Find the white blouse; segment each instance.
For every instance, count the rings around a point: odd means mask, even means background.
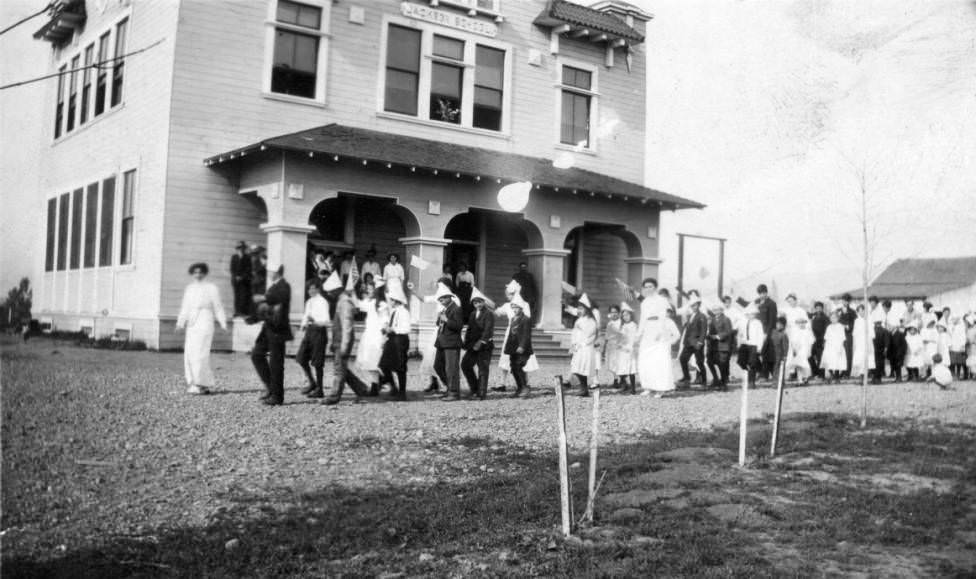
[[[193,280],[186,288],[177,322],[177,328],[193,327],[198,324],[212,324],[216,320],[220,327],[226,329],[226,315],[216,285],[210,282]]]

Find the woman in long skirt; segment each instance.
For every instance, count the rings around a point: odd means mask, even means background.
[[[640,332],[640,337],[638,353],[638,368],[644,393],[655,392],[655,397],[661,398],[664,392],[670,391],[675,389],[672,354],[672,346],[680,339],[680,332],[675,324],[666,314],[657,319],[646,322]]]
[[[579,396],[589,396],[590,379],[593,379],[593,387],[597,387],[595,380],[598,369],[597,364],[597,352],[596,343],[598,335],[598,328],[597,323],[593,316],[591,303],[585,293],[579,298],[577,309],[579,313],[573,329],[571,346],[572,356],[570,368],[571,373],[574,374],[580,385]]]
[[[382,354],[385,337],[382,331],[384,325],[389,318],[388,313],[388,308],[384,300],[377,299],[375,285],[367,284],[364,288],[364,297],[358,303],[358,308],[366,313],[364,329],[359,341],[356,357],[356,364],[358,368],[369,375],[371,386],[370,394],[374,396],[378,394],[379,382],[379,361]]]
[[[858,377],[863,376],[867,371],[875,369],[874,352],[873,344],[874,338],[874,329],[873,325],[868,324],[865,318],[865,309],[863,305],[857,307],[857,317],[855,321],[852,334],[853,346],[851,375]],[[864,362],[865,352],[867,356],[867,368]],[[865,327],[867,325],[867,338],[865,341]]]
[[[833,312],[830,316],[830,323],[825,332],[824,348],[821,359],[821,366],[824,370],[824,375],[828,384],[832,382],[839,382],[841,374],[846,371],[846,360],[845,343],[846,335],[844,325],[840,323],[838,312]]]
[[[184,347],[184,362],[185,376],[188,387],[187,392],[191,394],[207,394],[214,385],[214,379],[210,364],[210,353],[214,331],[214,321],[218,323],[223,330],[227,330],[226,317],[216,285],[204,280],[210,271],[206,263],[195,263],[188,268],[193,280],[186,288],[177,322],[177,329],[186,331]]]

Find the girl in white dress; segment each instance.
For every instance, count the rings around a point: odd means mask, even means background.
[[[874,338],[874,328],[873,324],[868,324],[865,317],[865,309],[863,305],[859,305],[856,311],[858,316],[855,321],[852,334],[853,347],[851,376],[857,377],[861,377],[868,371],[875,369],[874,352],[873,344]],[[864,362],[865,350],[867,353],[867,368],[864,367]],[[865,328],[867,325],[867,336],[865,341]]]
[[[385,337],[382,330],[389,320],[389,309],[385,300],[377,296],[377,290],[373,284],[365,284],[364,289],[364,296],[357,304],[358,308],[366,314],[363,332],[359,340],[356,356],[356,363],[359,369],[368,374],[371,386],[371,395],[378,395],[379,381],[379,361],[382,354]]]
[[[579,396],[589,396],[589,388],[590,380],[593,379],[593,384],[596,388],[595,380],[597,369],[597,354],[596,343],[598,335],[598,328],[597,323],[592,313],[592,304],[584,293],[578,300],[578,316],[572,331],[571,346],[572,356],[570,368],[571,373],[575,375],[580,385]]]
[[[625,393],[636,394],[636,384],[635,375],[637,371],[635,351],[637,346],[639,329],[633,317],[633,311],[625,301],[621,306],[621,317],[620,334],[617,344],[617,349],[612,368],[614,372],[620,379],[623,385]]]
[[[919,332],[924,346],[924,352],[921,369],[924,369],[927,379],[931,374],[932,358],[938,351],[938,333],[935,327],[936,321],[933,319],[923,317],[924,328]]]
[[[906,352],[905,367],[907,368],[909,381],[920,381],[920,368],[925,367],[925,345],[923,339],[916,325],[909,325],[906,337]]]
[[[184,347],[184,362],[185,376],[188,387],[187,392],[191,394],[207,394],[214,385],[214,379],[210,364],[210,353],[214,330],[215,319],[223,331],[227,331],[226,318],[217,287],[212,283],[204,280],[210,270],[206,263],[195,263],[188,268],[193,280],[186,288],[177,322],[177,329],[186,331]]]
[[[789,351],[787,356],[786,371],[788,375],[795,372],[798,380],[803,384],[807,384],[811,375],[811,370],[809,362],[814,342],[814,336],[812,332],[807,326],[807,318],[799,317],[794,320],[795,325],[789,337]]]
[[[830,323],[825,332],[824,348],[821,360],[821,365],[825,372],[824,376],[827,384],[834,382],[839,383],[841,374],[846,371],[845,332],[844,325],[839,322],[839,317],[836,311],[830,314]]]
[[[616,366],[616,362],[621,336],[621,328],[622,322],[620,318],[620,308],[615,305],[610,305],[608,309],[608,321],[604,333],[603,355],[605,362],[605,366],[609,372],[613,375],[613,388],[625,385],[620,383],[620,376],[617,371]]]

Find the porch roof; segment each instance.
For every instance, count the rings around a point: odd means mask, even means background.
[[[625,200],[655,201],[664,209],[705,208],[704,204],[603,174],[573,167],[565,169],[555,168],[551,160],[510,153],[334,124],[269,138],[253,144],[206,158],[204,162],[207,166],[238,161],[255,152],[271,150],[291,151],[354,159],[377,163],[512,182],[529,181],[541,187],[585,194],[602,195]]]

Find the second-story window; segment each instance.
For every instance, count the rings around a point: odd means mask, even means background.
[[[108,67],[105,62],[108,58],[109,42],[110,32],[106,32],[99,38],[98,59],[99,67],[97,72],[95,98],[94,111],[94,117],[103,113],[105,109],[106,95],[108,83],[107,76]]]
[[[64,88],[67,66],[62,66],[59,70],[57,85],[57,92],[54,136],[56,140],[61,136],[64,117]]]
[[[67,118],[67,124],[66,131],[69,132],[73,130],[75,126],[75,117],[77,102],[77,70],[80,64],[80,58],[76,55],[71,61],[70,67],[71,71],[69,75],[69,92]]]
[[[115,106],[121,103],[123,90],[124,66],[124,61],[123,56],[125,53],[127,25],[127,20],[123,20],[116,25],[115,50],[113,69],[113,75],[111,101],[111,106]]]
[[[90,44],[85,50],[84,57],[83,86],[81,95],[80,116],[80,120],[79,124],[83,124],[88,120],[90,104],[91,88],[92,72],[91,67],[93,63],[94,55],[94,44]]]
[[[590,139],[590,132],[592,109],[592,102],[594,95],[593,72],[570,66],[562,66],[560,143],[588,148],[591,146]]]
[[[324,67],[326,56],[325,50],[327,39],[325,32],[328,22],[328,12],[324,6],[287,0],[277,0],[274,17],[273,42],[269,89],[273,93],[318,100],[324,96]]]
[[[136,173],[134,169],[123,174],[123,185],[121,233],[120,264],[124,265],[131,264],[133,259],[134,233],[134,213],[135,179]]]
[[[507,110],[505,86],[507,81],[509,50],[499,46],[485,44],[480,39],[449,36],[431,31],[391,23],[387,30],[382,111],[403,114],[427,121],[434,121],[494,131],[504,131]]]

